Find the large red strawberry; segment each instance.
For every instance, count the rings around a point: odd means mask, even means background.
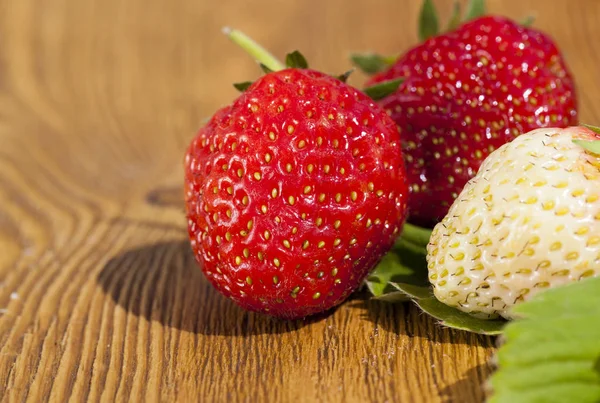
[[[193,250],[206,276],[218,290],[244,308],[284,318],[299,318],[326,310],[343,301],[362,281],[393,243],[404,222],[408,191],[400,145],[400,136],[395,124],[371,98],[337,78],[308,68],[303,58],[296,52],[287,58],[289,68],[281,68],[278,62],[258,54],[272,70],[248,86],[232,104],[219,110],[199,132],[190,144],[185,161],[185,185],[189,235]],[[241,34],[236,31],[229,34],[239,41]],[[248,38],[241,37],[241,43],[248,46]],[[249,47],[257,55],[255,44]]]
[[[368,85],[395,78],[405,78],[396,92],[380,101],[380,105],[389,112],[402,131],[402,140],[411,194],[409,200],[409,222],[431,227],[446,214],[450,205],[469,179],[474,176],[483,160],[495,149],[518,135],[539,127],[564,127],[577,124],[577,105],[574,81],[556,45],[549,36],[503,17],[493,16],[476,16],[484,12],[483,1],[473,1],[468,22],[458,25],[456,16],[452,20],[450,32],[437,34],[437,17],[431,1],[426,0],[421,15],[423,43],[411,49],[371,78]],[[384,59],[370,59],[380,62],[375,66],[368,66],[372,72],[382,66]]]

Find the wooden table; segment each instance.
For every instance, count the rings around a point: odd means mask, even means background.
[[[315,67],[335,73],[348,69],[347,54],[353,50],[402,51],[414,42],[419,1],[399,0],[299,2],[256,0],[239,1],[175,0],[0,0],[0,393],[5,401],[152,401],[389,402],[481,401],[484,396],[480,387],[490,370],[485,361],[493,354],[494,339],[441,328],[410,305],[387,305],[371,301],[359,294],[331,314],[306,323],[287,323],[244,312],[215,292],[200,273],[188,248],[181,197],[183,150],[205,118],[236,95],[230,83],[254,78],[260,73],[251,59],[219,33],[223,25],[239,27],[280,55],[295,48],[303,49]],[[517,18],[537,14],[536,26],[550,32],[560,44],[579,82],[582,121],[600,124],[599,26],[600,2],[592,0],[489,0],[489,9]],[[357,73],[351,81],[359,86],[365,78]],[[451,1],[436,1],[447,12]]]

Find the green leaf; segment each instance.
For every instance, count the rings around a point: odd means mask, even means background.
[[[381,82],[370,87],[364,88],[363,92],[374,100],[382,99],[391,94],[395,92],[404,80],[403,78],[398,78],[400,79],[395,79]]]
[[[595,154],[600,154],[600,140],[594,140],[590,141],[584,140],[580,140],[574,139],[573,142],[574,143],[580,146],[586,150]]]
[[[296,50],[286,55],[286,58],[285,63],[287,67],[292,68],[297,68],[304,69],[308,68],[308,63],[304,56],[298,51]]]
[[[409,276],[413,274],[414,270],[403,264],[398,255],[393,253],[389,253],[385,255],[377,266],[373,273],[370,274],[367,279],[366,284],[369,290],[375,297],[379,297],[394,291],[389,284],[394,277],[403,276]]]
[[[483,334],[494,335],[500,333],[506,322],[502,320],[493,320],[479,319],[442,303],[437,300],[433,294],[428,278],[428,272],[426,258],[427,253],[426,248],[431,233],[430,229],[423,228],[408,224],[405,224],[402,234],[397,240],[393,248],[382,260],[367,280],[367,286],[376,299],[392,303],[403,302],[411,299],[425,312],[440,321],[441,324],[452,328]]]
[[[354,69],[351,69],[342,74],[337,76],[336,78],[345,83],[346,83],[349,77],[354,71]]]
[[[600,134],[600,127],[584,124],[581,125],[583,126],[598,134]]]
[[[405,223],[403,228],[402,235],[398,240],[405,240],[411,243],[421,246],[426,247],[429,242],[430,236],[431,238],[432,229],[420,227],[413,225],[409,223]]]
[[[247,82],[235,83],[233,85],[234,87],[241,92],[242,92],[246,91],[249,86],[253,84],[253,82],[251,81],[245,81]]]
[[[259,63],[260,68],[262,69],[264,73],[268,74],[273,72],[273,70],[266,65],[261,63]]]
[[[421,10],[419,18],[419,30],[418,32],[420,41],[424,41],[429,38],[435,36],[439,33],[439,26],[437,12],[432,0],[424,0]]]
[[[527,16],[521,23],[522,26],[527,27],[531,27],[535,21],[535,17],[530,15],[531,16]]]
[[[429,282],[427,276],[426,250],[423,241],[422,234],[430,231],[409,224],[405,224],[402,234],[396,241],[391,251],[383,257],[381,261],[367,279],[367,286],[375,298],[386,296],[384,299],[389,300],[388,294],[398,291],[394,284],[397,282],[402,282],[409,283],[420,286],[428,286]],[[406,294],[402,293],[402,299],[407,300]],[[421,242],[416,243],[412,241]]]
[[[496,355],[497,369],[488,381],[492,391],[490,402],[498,403],[543,402],[600,402],[600,276],[546,290],[538,294],[528,301],[515,305],[512,311],[518,318],[507,325],[504,333],[503,342]]]
[[[356,66],[363,72],[370,75],[383,71],[390,67],[395,61],[397,57],[395,56],[382,56],[372,53],[367,53],[363,54],[353,54],[350,56],[352,63]]]
[[[416,304],[425,312],[431,316],[439,320],[441,325],[456,329],[467,331],[479,334],[490,335],[498,335],[502,333],[503,329],[507,322],[501,319],[481,319],[444,304],[435,298],[432,292],[429,298],[415,299]]]
[[[455,30],[461,23],[461,7],[459,2],[455,1],[453,9],[453,13],[446,30],[448,32]]]
[[[486,14],[486,9],[485,0],[471,0],[468,6],[467,11],[464,18],[464,22],[475,19],[482,16]]]

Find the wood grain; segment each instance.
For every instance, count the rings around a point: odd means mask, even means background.
[[[346,71],[349,51],[370,49],[386,53],[400,52],[416,41],[415,19],[420,2],[405,0],[298,2],[257,0],[208,2],[204,0],[0,0],[0,394],[2,402],[81,401],[182,401],[356,402],[371,401],[432,402],[480,402],[484,397],[481,386],[490,371],[486,363],[493,352],[494,339],[441,328],[411,306],[380,304],[360,293],[333,312],[306,322],[284,322],[245,312],[218,295],[202,277],[188,248],[181,200],[182,158],[186,145],[205,118],[236,95],[230,83],[254,78],[260,73],[251,60],[219,34],[222,25],[239,27],[280,55],[292,49],[302,48],[315,66],[330,72]],[[534,10],[537,26],[551,33],[562,48],[579,84],[582,122],[600,122],[600,81],[597,76],[600,1],[588,0],[514,0],[488,0],[490,10],[520,19]],[[444,10],[451,9],[451,1],[437,1]],[[352,82],[360,86],[364,77],[357,73]]]

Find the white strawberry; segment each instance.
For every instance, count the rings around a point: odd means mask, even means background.
[[[509,308],[545,289],[591,276],[600,275],[600,155],[588,151],[572,140],[594,141],[600,139],[600,135],[585,127],[572,127],[565,129],[547,128],[535,130],[520,136],[496,150],[482,164],[477,174],[464,188],[444,219],[434,228],[427,250],[429,278],[434,288],[434,295],[442,302],[481,318],[511,317]]]

